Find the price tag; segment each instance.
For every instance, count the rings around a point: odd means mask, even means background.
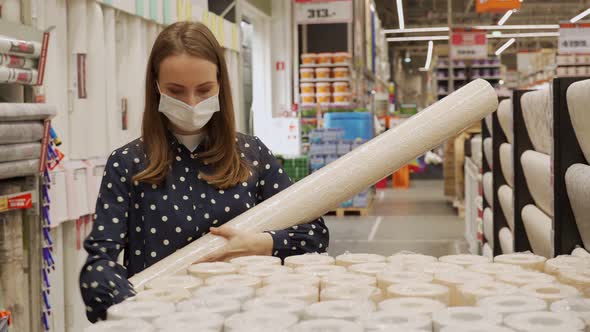
[[[590,53],[590,23],[572,24],[567,24],[561,24],[560,27],[559,45],[558,50],[559,54],[573,54]]]
[[[314,24],[337,23],[347,23],[352,21],[352,0],[295,0],[295,17],[298,24]]]

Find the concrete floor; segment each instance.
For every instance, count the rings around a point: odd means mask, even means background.
[[[467,247],[464,237],[464,220],[458,217],[455,210],[445,197],[443,193],[443,183],[439,180],[419,180],[412,182],[412,187],[406,190],[394,189],[379,190],[375,198],[375,203],[369,217],[340,217],[330,216],[325,218],[331,233],[329,252],[332,256],[341,254],[347,251],[355,253],[375,253],[389,256],[402,250],[437,256],[467,252]]]

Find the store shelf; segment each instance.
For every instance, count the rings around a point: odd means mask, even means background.
[[[563,63],[559,63],[558,62],[557,67],[569,67],[586,66],[590,66],[590,63],[566,63],[568,64]]]
[[[323,64],[304,64],[300,65],[300,68],[325,68],[344,67],[352,67],[352,65],[350,62],[347,62],[343,63]]]
[[[356,105],[352,103],[341,104],[337,103],[330,103],[328,104],[319,104],[319,105],[322,109],[333,108],[343,108],[343,109],[347,108],[351,108],[351,109],[356,107]],[[301,103],[300,108],[314,108],[318,107],[318,106],[317,102],[313,104],[302,104]]]
[[[501,69],[500,64],[495,64],[497,65],[475,65],[471,66],[471,68],[478,69]]]
[[[331,78],[327,79],[300,79],[300,82],[303,83],[312,83],[339,82],[348,82],[350,83],[352,81],[351,78]]]

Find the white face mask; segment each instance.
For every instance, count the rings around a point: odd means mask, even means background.
[[[162,93],[158,85],[158,89],[160,92],[160,99],[158,111],[164,114],[171,122],[174,125],[183,131],[192,132],[202,129],[210,120],[214,113],[220,111],[219,96],[215,95],[204,100],[194,106],[191,106],[177,99]]]

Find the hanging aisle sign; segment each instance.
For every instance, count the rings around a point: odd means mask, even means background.
[[[576,24],[566,23],[564,24],[560,24],[560,31],[558,53],[561,54],[590,54],[590,23],[580,23]]]
[[[298,24],[315,24],[338,23],[347,23],[352,22],[353,13],[352,6],[352,0],[295,0],[295,19]]]
[[[482,30],[472,29],[455,28],[452,30],[451,45],[451,57],[454,59],[463,60],[487,58],[487,44],[486,31]]]
[[[508,10],[517,10],[521,8],[521,1],[517,0],[476,0],[476,13],[483,13],[488,12],[497,13],[504,12]]]

